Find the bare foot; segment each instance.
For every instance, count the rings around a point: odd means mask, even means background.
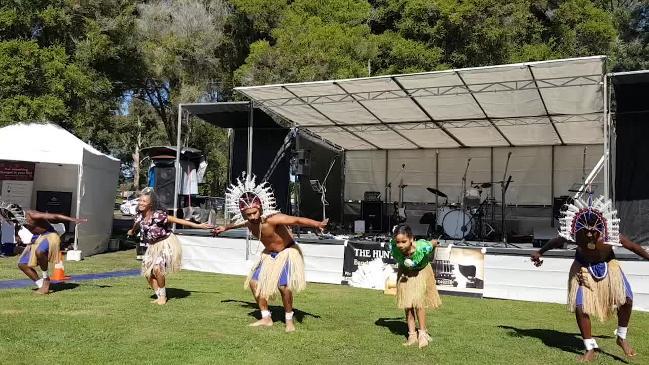
[[[273,321],[272,321],[271,317],[265,317],[267,318],[263,318],[251,324],[248,325],[252,327],[257,327],[261,326],[265,327],[269,327],[273,325]]]
[[[626,339],[622,339],[619,337],[617,337],[616,343],[622,348],[624,352],[627,357],[632,357],[636,355],[637,355],[636,351],[634,350]]]
[[[43,283],[42,287],[36,290],[36,293],[41,294],[49,294],[50,280],[48,279],[49,280],[44,280]]]
[[[165,297],[159,297],[155,302],[156,304],[161,305],[165,305],[167,302],[167,298]]]
[[[403,343],[403,346],[410,346],[416,344],[417,344],[418,340],[416,332],[414,333],[410,333],[406,342]]]
[[[576,360],[579,362],[589,362],[594,361],[597,357],[597,352],[594,348],[593,350],[589,350],[584,353],[583,355],[577,356]]]
[[[289,333],[290,332],[294,332],[296,330],[294,325],[294,321],[292,320],[288,320],[287,322],[286,320],[286,325],[285,332]]]

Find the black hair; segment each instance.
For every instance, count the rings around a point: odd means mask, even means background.
[[[400,234],[406,235],[409,238],[414,238],[414,236],[412,230],[410,226],[404,223],[396,225],[393,229],[393,237],[395,237]]]

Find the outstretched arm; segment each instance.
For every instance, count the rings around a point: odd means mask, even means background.
[[[543,262],[540,257],[546,252],[552,249],[558,248],[564,245],[568,240],[560,236],[555,238],[551,239],[540,249],[531,254],[531,260],[535,266],[540,267]]]
[[[322,221],[318,221],[310,219],[303,217],[299,217],[282,214],[276,214],[268,218],[268,221],[273,224],[280,225],[285,225],[307,227],[311,227],[320,230],[322,233],[328,224],[329,218]]]
[[[620,242],[624,248],[647,260],[649,260],[649,252],[646,251],[643,247],[636,243],[632,241],[627,237],[623,235],[620,235]]]
[[[216,236],[228,230],[240,228],[246,226],[247,222],[241,222],[243,223],[234,224],[230,224],[223,226],[219,226],[215,228],[214,228],[212,232],[214,236]]]
[[[52,223],[60,223],[67,222],[80,223],[84,223],[88,220],[84,218],[75,218],[60,214],[46,213],[41,212],[37,211],[28,211],[27,214],[28,218],[35,221],[38,220],[46,220]]]
[[[186,226],[197,229],[210,229],[214,228],[214,226],[210,224],[206,223],[202,223],[198,224],[187,220],[178,218],[174,216],[169,215],[166,220],[170,223],[180,224]]]

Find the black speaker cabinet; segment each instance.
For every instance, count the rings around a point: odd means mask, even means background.
[[[37,191],[36,210],[43,212],[66,215],[71,217],[72,199],[72,192],[46,191]],[[69,227],[69,223],[65,222],[66,231]]]
[[[154,166],[155,182],[154,190],[158,198],[161,209],[173,209],[175,182],[175,170],[174,166]]]
[[[365,228],[367,232],[383,232],[383,205],[381,201],[361,201],[361,214],[362,218],[365,222]]]

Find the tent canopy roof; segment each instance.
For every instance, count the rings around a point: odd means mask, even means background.
[[[590,57],[420,73],[337,80],[258,86],[235,88],[259,106],[296,126],[347,150],[399,149],[554,145],[603,143],[603,136],[605,88],[605,56]]]
[[[114,161],[119,161],[119,159],[104,154],[56,124],[50,123],[16,123],[0,129],[0,160],[7,160],[82,165],[83,161],[83,150],[98,156],[103,156]]]

